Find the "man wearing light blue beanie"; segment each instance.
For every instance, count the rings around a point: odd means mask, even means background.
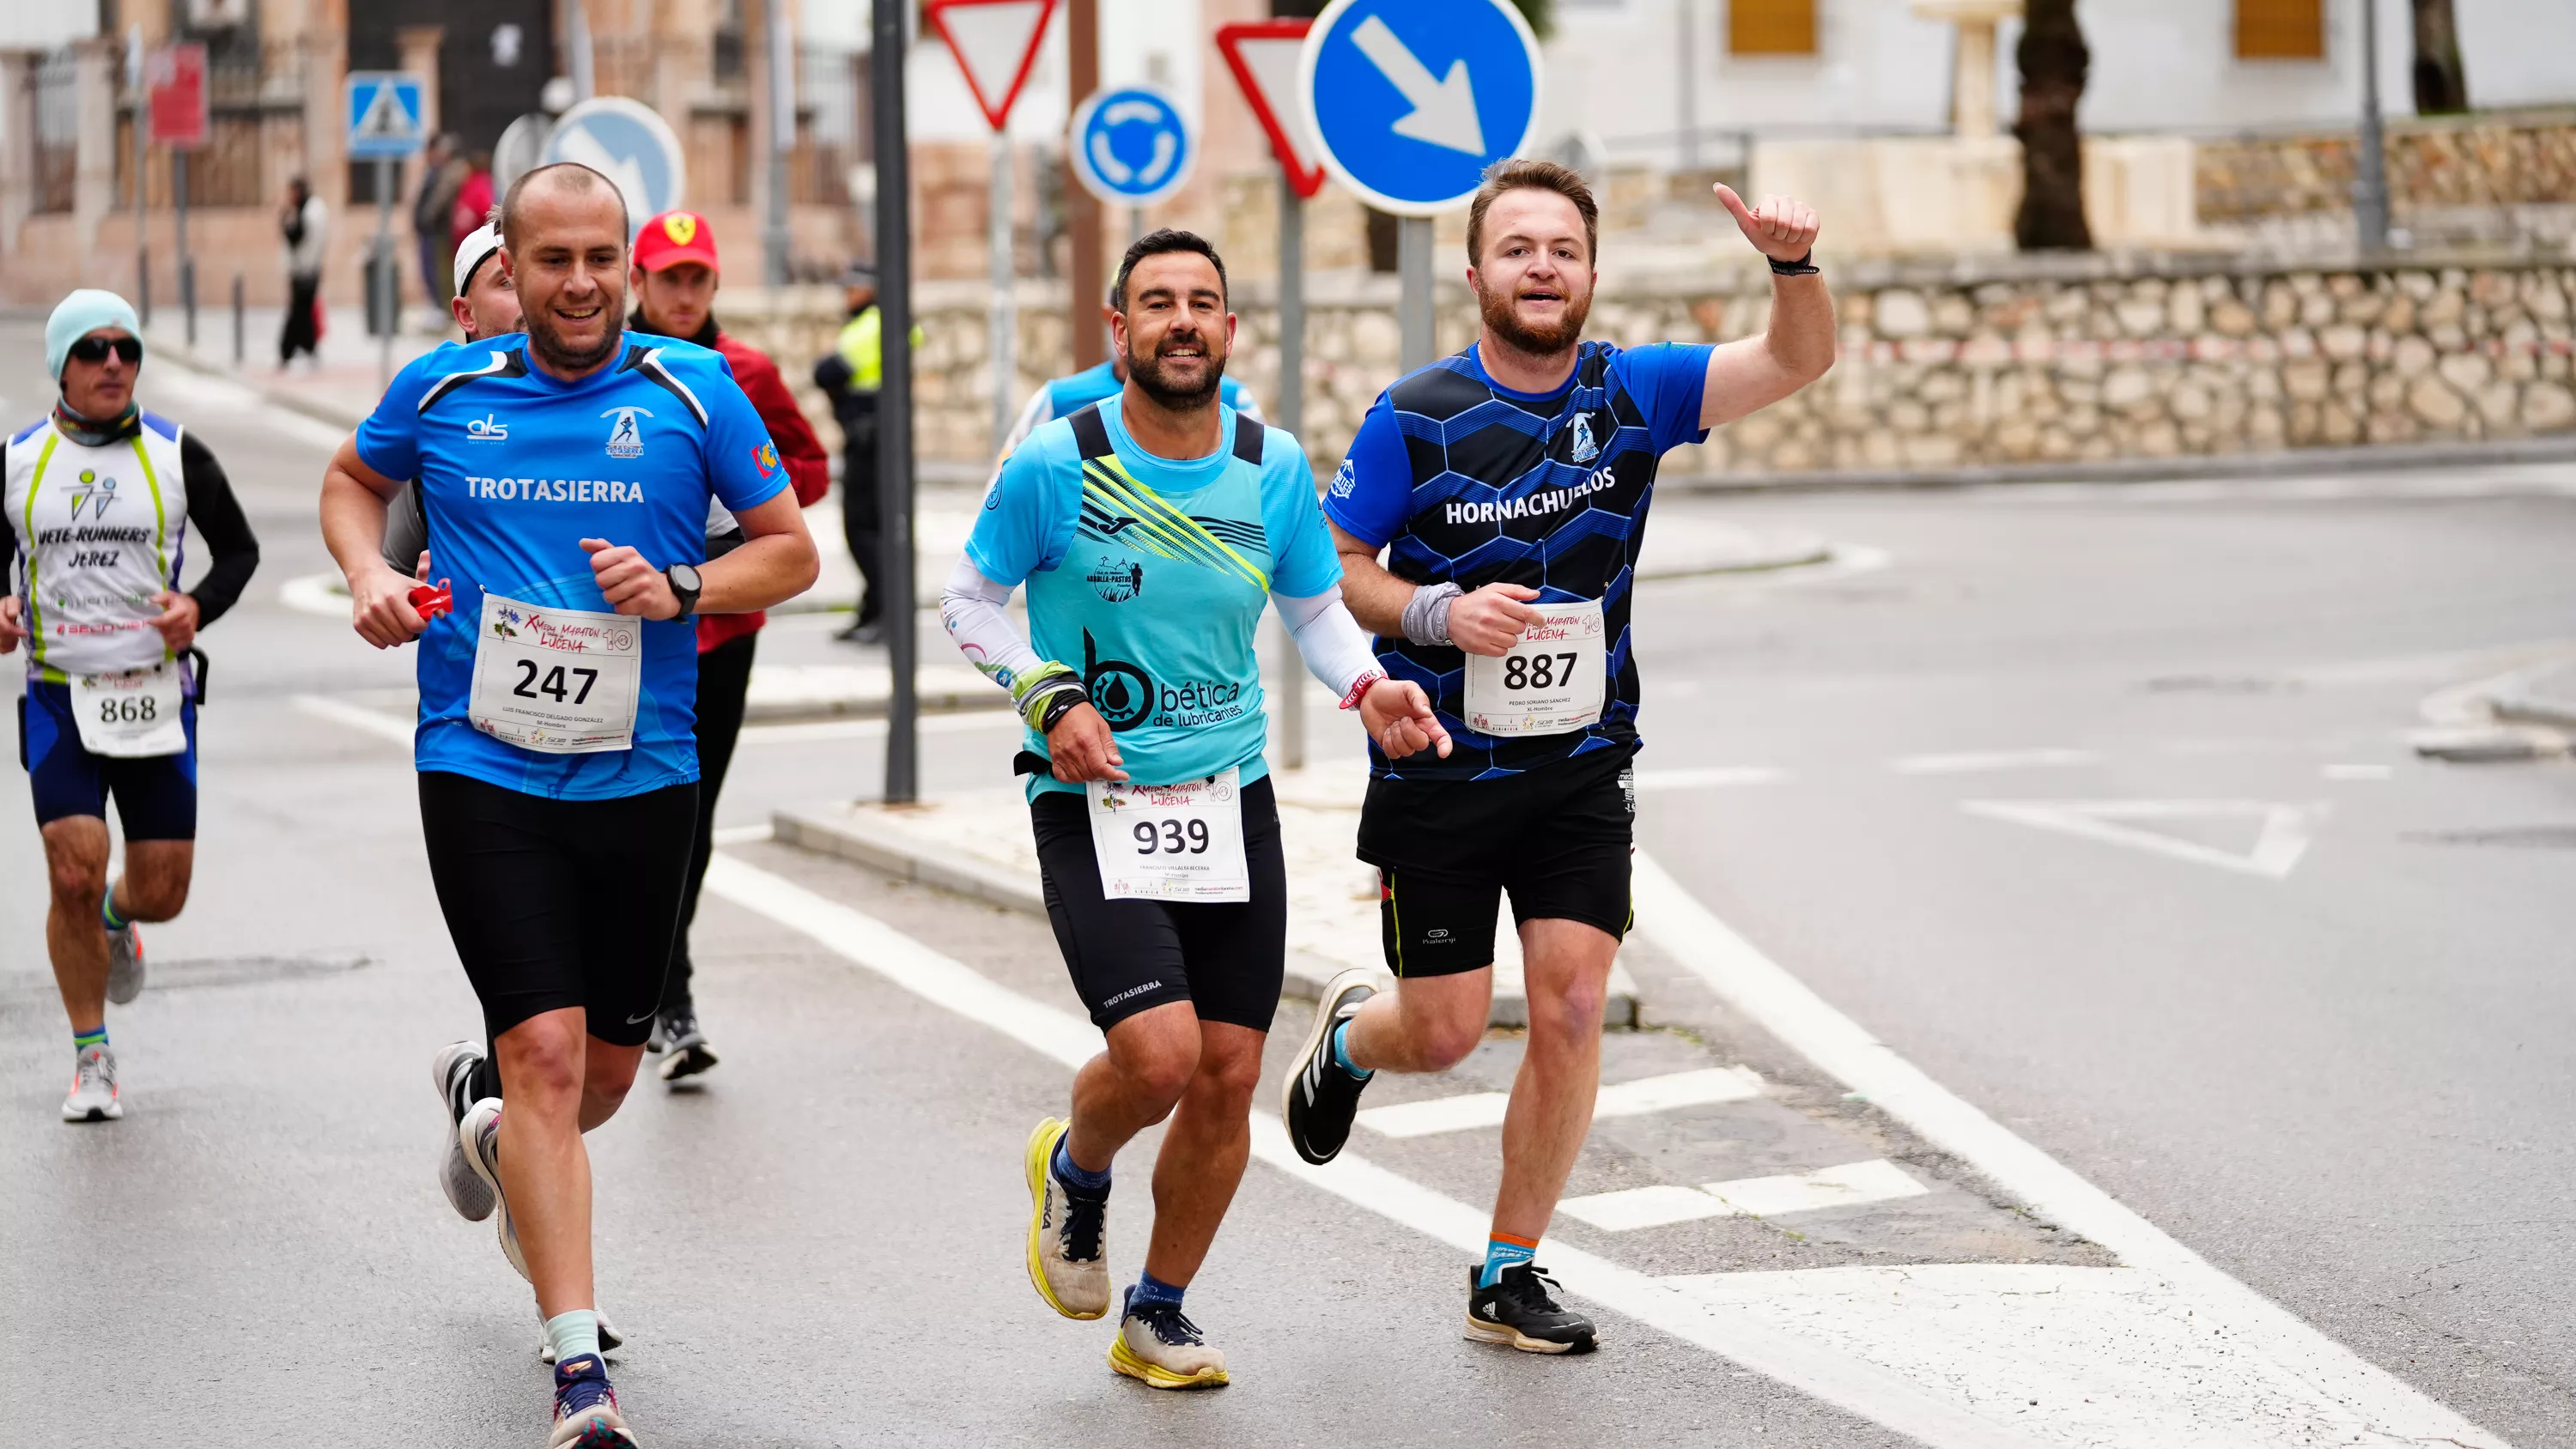
[[[46,940],[75,1041],[75,1073],[61,1115],[77,1123],[123,1116],[116,1058],[106,1036],[105,1005],[131,1002],[143,986],[143,954],[134,923],[174,918],[189,893],[196,828],[196,634],[235,603],[257,564],[257,546],[221,467],[197,437],[134,403],[144,347],[136,314],[116,293],[82,288],[65,297],[45,326],[46,362],[60,395],[49,415],[0,442],[0,501],[10,521],[0,532],[0,654],[28,644],[29,674],[19,713],[21,747],[53,886]],[[106,803],[113,796],[126,841],[126,874],[110,882]],[[212,559],[192,591],[179,589],[192,524]]]

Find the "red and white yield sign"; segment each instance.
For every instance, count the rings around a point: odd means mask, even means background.
[[[1058,0],[927,0],[925,16],[949,46],[978,105],[993,130],[1002,131],[1031,72]]]
[[[1269,138],[1277,160],[1300,198],[1310,199],[1320,191],[1326,176],[1296,95],[1300,55],[1311,21],[1296,18],[1229,24],[1217,29],[1216,45]]]

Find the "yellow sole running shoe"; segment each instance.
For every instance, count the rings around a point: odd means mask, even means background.
[[[1070,1124],[1049,1116],[1036,1126],[1026,1144],[1024,1169],[1033,1207],[1026,1247],[1026,1264],[1032,1286],[1053,1310],[1068,1319],[1093,1320],[1105,1316],[1111,1298],[1106,1262],[1105,1203],[1089,1203],[1073,1198],[1050,1170],[1052,1154]]]
[[[1147,1316],[1130,1313],[1122,1321],[1120,1335],[1108,1349],[1108,1363],[1115,1372],[1137,1379],[1153,1389],[1186,1390],[1226,1386],[1230,1381],[1222,1351],[1206,1345],[1198,1330],[1175,1308],[1167,1307],[1149,1321]]]

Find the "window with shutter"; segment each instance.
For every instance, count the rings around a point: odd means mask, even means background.
[[[1727,49],[1733,55],[1812,55],[1816,53],[1815,0],[1727,0]]]
[[[2325,57],[2323,0],[2235,0],[2235,51],[2237,58],[2252,60],[2320,60]]]

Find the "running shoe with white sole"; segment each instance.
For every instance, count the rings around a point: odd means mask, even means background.
[[[601,1313],[596,1318],[596,1329],[603,1357],[615,1354],[623,1346],[623,1336]],[[550,1337],[543,1332],[542,1315],[540,1311],[541,1325],[539,1355],[541,1362],[552,1365],[556,1360],[556,1352]]]
[[[626,1425],[606,1374],[603,1355],[582,1354],[555,1369],[555,1418],[546,1449],[640,1449],[639,1441]]]
[[[1155,1303],[1139,1309],[1132,1306],[1132,1287],[1126,1293],[1131,1302],[1122,1317],[1120,1331],[1107,1356],[1112,1369],[1157,1389],[1178,1390],[1221,1386],[1229,1383],[1223,1351],[1208,1345],[1201,1331],[1184,1315],[1177,1304]]]
[[[501,1098],[487,1098],[473,1103],[458,1126],[458,1134],[471,1170],[491,1192],[497,1239],[506,1258],[524,1280],[530,1277],[500,1179],[498,1164],[498,1130],[503,1108]]]
[[[717,1064],[718,1059],[710,1048],[691,1007],[684,1006],[658,1014],[656,1030],[668,1053],[658,1070],[663,1081],[677,1085],[704,1073]]]
[[[110,1003],[122,1005],[132,1002],[144,988],[146,975],[143,950],[136,927],[130,923],[122,929],[106,931],[109,965],[105,994]]]
[[[1074,1195],[1050,1167],[1056,1144],[1069,1129],[1069,1124],[1051,1117],[1042,1120],[1028,1139],[1023,1166],[1032,1200],[1032,1215],[1027,1240],[1027,1268],[1033,1286],[1053,1309],[1069,1319],[1090,1320],[1105,1316],[1110,1300],[1105,1244],[1105,1195],[1098,1200]]]
[[[471,1081],[485,1054],[471,1042],[457,1041],[442,1048],[433,1056],[432,1081],[440,1096],[444,1123],[440,1184],[449,1203],[467,1221],[481,1222],[493,1212],[496,1195],[473,1169],[457,1128],[471,1103]]]
[[[117,1063],[111,1048],[101,1045],[86,1048],[76,1054],[75,1076],[62,1106],[62,1118],[68,1122],[95,1122],[121,1119],[123,1112],[117,1080]]]
[[[1330,1040],[1333,1027],[1354,1014],[1375,991],[1371,971],[1354,968],[1338,973],[1327,984],[1294,1068],[1281,1085],[1283,1122],[1299,1155],[1310,1164],[1330,1163],[1346,1144],[1367,1079],[1355,1077],[1334,1061]]]
[[[1471,1299],[1466,1319],[1466,1336],[1482,1341],[1505,1344],[1520,1351],[1545,1354],[1590,1353],[1596,1346],[1594,1324],[1582,1315],[1560,1307],[1549,1290],[1562,1288],[1537,1265],[1524,1263],[1506,1268],[1492,1287],[1478,1287],[1481,1269],[1470,1268]]]

